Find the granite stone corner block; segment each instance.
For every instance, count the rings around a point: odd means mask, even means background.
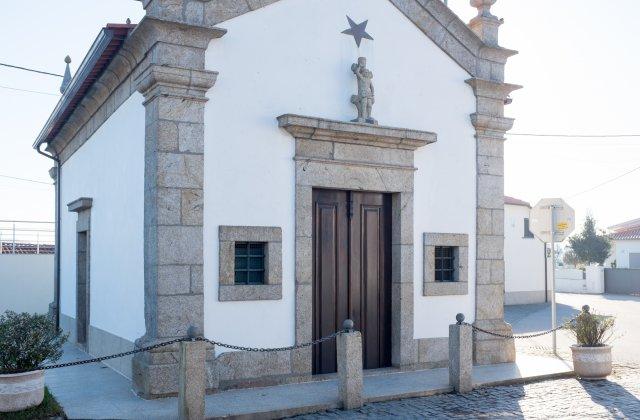
[[[482,305],[477,305],[476,314],[477,319],[481,320],[492,319],[504,319],[504,284],[480,284],[476,286],[476,298],[477,302],[482,302]]]
[[[201,226],[203,223],[203,197],[204,193],[202,189],[185,189],[181,191],[181,223],[184,225],[197,225]]]
[[[157,226],[158,242],[158,260],[159,264],[178,264],[201,265],[203,260],[203,239],[201,226]]]
[[[177,137],[180,152],[184,152],[200,154],[204,153],[204,124],[198,123],[178,123],[177,129],[178,129]]]
[[[158,295],[165,295],[188,294],[191,290],[191,278],[189,266],[179,265],[161,265],[158,269],[157,291]]]
[[[186,336],[188,328],[193,325],[201,331],[203,330],[203,295],[185,295],[157,296],[157,328],[159,337],[177,337]]]
[[[148,127],[146,131],[146,137],[157,138],[157,147],[159,151],[168,152],[174,152],[178,150],[178,128],[176,123],[172,121],[160,120],[156,120],[152,122],[153,126]]]
[[[201,189],[203,182],[203,163],[204,165],[203,155],[178,154],[174,153],[158,153],[158,183],[159,187],[186,188]]]
[[[481,208],[498,209],[502,209],[504,206],[504,178],[500,176],[483,174],[479,173],[478,176],[478,201],[477,205]]]
[[[194,265],[190,267],[190,292],[194,294],[203,294],[203,265]]]
[[[481,235],[479,234],[476,239],[477,245],[477,259],[503,260],[504,254],[504,236],[492,235]]]
[[[157,188],[156,200],[157,206],[157,223],[160,225],[175,225],[180,224],[181,218],[181,201],[180,199],[181,193],[179,189],[169,188]]]
[[[355,331],[338,335],[337,339],[337,366],[339,381],[339,397],[342,403],[342,407],[347,410],[356,409],[362,407],[363,403],[363,379],[362,356],[362,338],[360,332]]]

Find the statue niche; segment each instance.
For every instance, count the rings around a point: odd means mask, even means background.
[[[374,87],[372,83],[373,74],[370,70],[366,68],[366,57],[359,57],[357,63],[352,64],[351,69],[356,76],[357,79],[358,91],[357,95],[351,95],[351,102],[356,106],[358,113],[358,117],[351,122],[374,124],[377,124],[377,121],[371,117],[372,107],[375,101]]]

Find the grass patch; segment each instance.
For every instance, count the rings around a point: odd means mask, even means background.
[[[63,410],[48,389],[45,387],[43,402],[38,406],[18,412],[6,413],[0,413],[0,419],[5,420],[24,420],[39,419],[60,418],[65,419],[67,418]]]

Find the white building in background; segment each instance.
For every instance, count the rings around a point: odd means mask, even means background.
[[[605,265],[609,265],[614,262],[617,268],[623,268],[640,269],[640,218],[636,219],[608,227],[611,232],[609,236],[612,242],[612,252],[610,257]]]
[[[550,294],[547,287],[545,244],[535,237],[529,230],[529,220],[531,207],[529,203],[515,198],[505,196],[505,208],[504,227],[505,243],[504,247],[505,259],[505,305],[538,303],[545,302],[545,293]]]

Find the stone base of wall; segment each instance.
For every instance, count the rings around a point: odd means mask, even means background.
[[[449,352],[449,341],[448,337],[440,337],[436,338],[422,338],[417,340],[418,344],[418,358],[419,368],[423,369],[438,368],[448,366]]]
[[[88,333],[88,341],[87,346],[81,345],[82,349],[94,357],[99,357],[129,351],[134,348],[134,343],[130,341],[101,329],[90,325]],[[130,380],[132,376],[131,364],[133,356],[128,356],[109,360],[102,362]],[[60,327],[66,332],[70,333],[68,341],[73,344],[77,344],[76,327],[76,318],[64,314],[60,314]]]
[[[544,290],[541,291],[527,291],[509,292],[505,292],[505,305],[517,305],[526,304],[545,303],[545,294]],[[549,290],[547,302],[551,300],[551,293]]]

